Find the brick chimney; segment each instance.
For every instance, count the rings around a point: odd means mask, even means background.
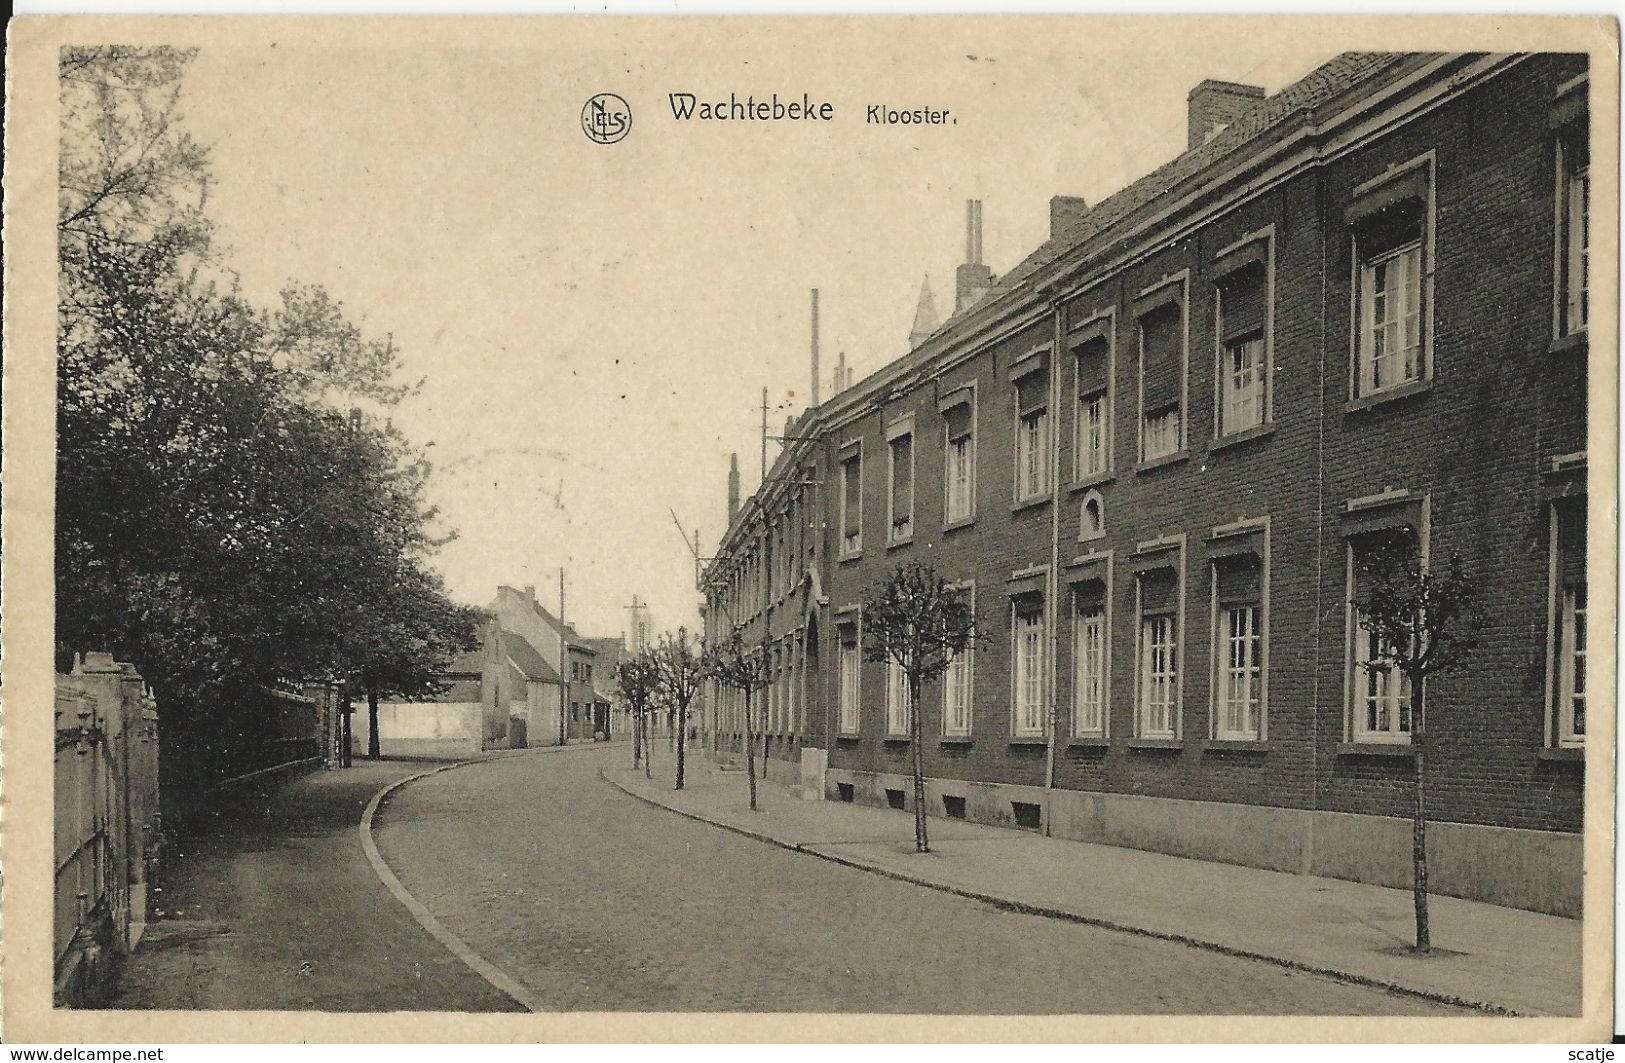
[[[728,476],[728,518],[730,525],[737,514],[740,504],[740,476],[737,451],[730,455],[730,468]]]
[[[1088,205],[1083,197],[1056,195],[1050,199],[1050,236],[1052,240],[1058,238],[1062,231],[1081,221],[1088,211]]]
[[[993,273],[982,261],[982,204],[980,200],[968,200],[967,205],[967,228],[966,261],[956,270],[955,314],[961,312],[979,300],[993,284]]]
[[[1265,98],[1263,87],[1206,79],[1188,93],[1188,149],[1195,148],[1209,141],[1226,127]]]

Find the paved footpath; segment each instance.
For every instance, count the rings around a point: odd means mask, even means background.
[[[606,778],[626,792],[685,815],[829,860],[1001,904],[1273,960],[1305,970],[1337,973],[1356,979],[1520,1015],[1579,1015],[1581,1008],[1581,921],[1440,896],[1429,899],[1434,955],[1419,957],[1407,947],[1413,940],[1414,916],[1410,891],[1182,858],[949,820],[930,819],[932,853],[914,852],[912,813],[837,802],[807,800],[777,781],[761,782],[760,812],[749,811],[745,773],[719,770],[708,760],[695,757],[683,791],[673,791],[669,771],[651,781],[621,765],[606,770]],[[790,769],[775,761],[775,774]]]
[[[128,961],[115,1008],[370,1011],[401,1010],[513,1011],[520,1009],[431,938],[379,880],[363,854],[357,825],[368,802],[384,786],[436,766],[425,762],[358,760],[350,770],[310,772],[237,797],[169,855],[155,905],[163,911]]]
[[[513,758],[445,772],[408,784],[383,801],[373,824],[379,850],[396,876],[441,925],[523,988],[541,1010],[961,1013],[994,1015],[1133,1014],[1467,1015],[1464,1009],[1185,945],[1023,913],[822,861],[674,815],[616,790],[598,775],[627,772],[630,753],[624,747],[565,756]],[[738,776],[714,782],[705,775],[693,795],[715,790],[721,804]],[[908,837],[907,819],[892,817],[880,836]],[[790,797],[770,790],[769,808],[790,807]],[[657,748],[657,768],[670,768],[670,754]],[[771,1016],[762,1016],[762,1037],[774,1035]]]

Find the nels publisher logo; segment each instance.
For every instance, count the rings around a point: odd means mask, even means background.
[[[581,113],[581,123],[583,131],[590,140],[600,144],[612,144],[624,138],[630,130],[632,123],[632,114],[626,100],[614,93],[598,93],[588,100]]]

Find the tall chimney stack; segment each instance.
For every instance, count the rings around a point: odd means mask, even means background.
[[[814,287],[811,291],[811,405],[815,407],[820,404],[820,358],[819,335],[819,290]]]
[[[732,452],[730,459],[730,468],[728,476],[728,517],[730,525],[737,514],[740,504],[740,475],[737,452]]]
[[[982,205],[980,200],[968,200],[967,206],[966,261],[956,270],[955,314],[959,313],[973,305],[990,289],[993,283],[993,273],[983,262]]]
[[[1264,100],[1265,92],[1261,86],[1233,83],[1208,79],[1195,86],[1188,94],[1188,141],[1187,150],[1196,148],[1212,139],[1243,114]]]

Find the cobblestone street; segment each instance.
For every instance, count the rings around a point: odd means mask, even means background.
[[[473,949],[524,984],[547,1007],[562,1010],[692,1010],[960,1012],[968,1013],[1463,1014],[1445,1006],[1162,941],[1016,913],[792,853],[651,808],[599,780],[598,767],[630,759],[625,748],[558,756],[520,757],[442,773],[407,785],[383,804],[374,827],[381,852],[408,889]]]

